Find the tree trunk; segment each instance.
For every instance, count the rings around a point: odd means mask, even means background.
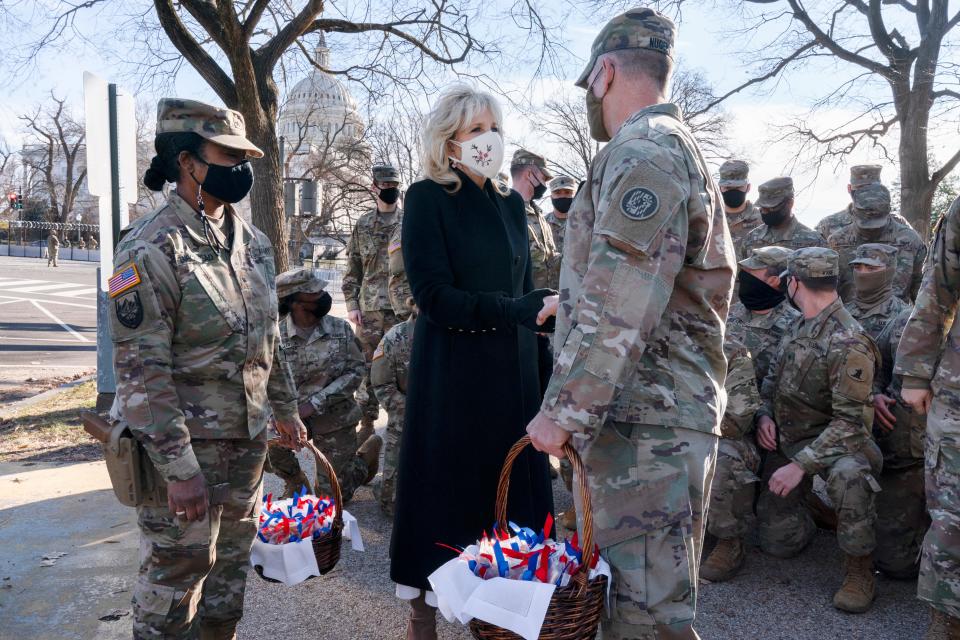
[[[274,119],[266,117],[262,120],[267,124],[258,130],[248,127],[248,134],[252,142],[264,151],[264,158],[251,162],[254,172],[255,180],[250,199],[253,225],[267,235],[273,246],[275,254],[276,273],[281,273],[289,269],[288,240],[287,222],[283,206],[282,175],[280,163],[279,143],[276,135]]]
[[[901,213],[924,239],[928,238],[932,201],[936,185],[932,184],[930,177],[927,142],[927,131],[928,109],[910,109],[901,120],[901,132],[899,146],[901,197]]]

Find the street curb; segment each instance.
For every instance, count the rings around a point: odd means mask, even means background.
[[[66,390],[87,382],[96,378],[96,374],[90,374],[33,396],[16,401],[0,409],[0,421],[7,420],[20,409],[42,401],[58,394]]]

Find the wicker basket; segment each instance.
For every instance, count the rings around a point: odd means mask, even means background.
[[[540,640],[589,640],[595,638],[604,607],[607,579],[603,574],[589,581],[589,561],[585,561],[566,587],[555,589],[539,635]],[[582,461],[569,443],[564,445],[564,453],[572,464],[582,500],[583,525],[581,542],[586,558],[593,550],[593,526],[591,502]],[[519,454],[530,442],[529,436],[525,436],[509,450],[499,479],[496,502],[496,513],[499,527],[504,531],[508,530],[507,513],[507,501],[512,465]],[[520,636],[502,628],[474,618],[469,624],[472,635],[481,640],[522,640]]]
[[[333,490],[333,498],[335,506],[335,514],[330,531],[311,541],[320,574],[324,575],[333,569],[339,561],[341,553],[342,533],[344,526],[341,488],[335,471],[328,460],[313,443],[308,440],[305,445],[314,455],[318,469],[324,468]],[[259,576],[269,582],[280,582],[262,575],[262,567],[258,566],[254,568]]]

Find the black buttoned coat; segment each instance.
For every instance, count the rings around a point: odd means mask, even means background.
[[[419,308],[412,348],[405,418],[399,457],[395,518],[391,548],[391,578],[399,584],[428,589],[427,576],[455,555],[435,543],[462,547],[473,543],[493,527],[497,479],[508,449],[525,434],[525,427],[539,409],[538,343],[535,333],[508,320],[503,299],[517,298],[533,289],[525,210],[520,194],[499,195],[488,180],[482,190],[461,172],[462,188],[452,195],[430,179],[411,184],[405,199],[402,247],[407,276]],[[516,524],[539,530],[553,505],[547,457],[529,447],[513,466],[507,514]]]

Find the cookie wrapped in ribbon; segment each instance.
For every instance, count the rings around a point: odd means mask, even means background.
[[[553,517],[548,514],[544,527],[538,534],[529,528],[522,528],[510,521],[509,526],[510,531],[501,531],[495,526],[491,537],[485,532],[477,544],[469,546],[459,553],[466,566],[475,576],[487,580],[498,577],[516,580],[537,582],[561,587],[565,587],[584,561],[584,553],[580,547],[577,534],[570,540],[556,541],[549,537],[553,526]],[[599,549],[595,546],[588,559],[590,569],[596,568],[599,558]]]
[[[329,497],[319,497],[308,494],[304,486],[290,498],[274,503],[272,493],[263,497],[263,504],[259,517],[257,539],[264,543],[278,545],[310,539],[316,539],[331,531],[335,515],[335,502]]]

